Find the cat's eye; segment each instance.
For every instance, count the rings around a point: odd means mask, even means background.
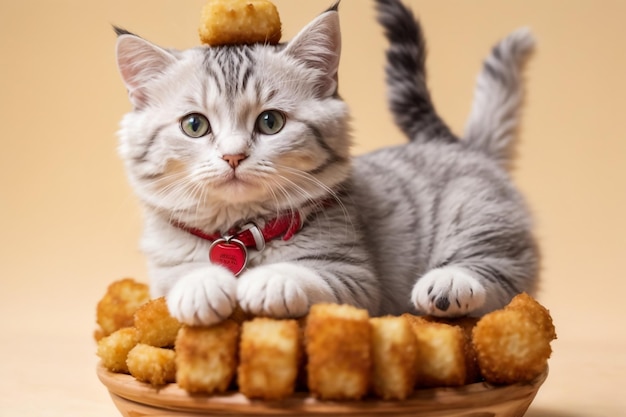
[[[266,135],[272,135],[276,134],[281,131],[285,124],[286,120],[284,114],[276,110],[269,110],[261,113],[257,119],[256,123],[256,127],[259,132]]]
[[[184,134],[192,138],[198,138],[203,136],[210,132],[210,124],[208,120],[204,115],[197,113],[192,113],[183,117],[180,122],[180,127]]]

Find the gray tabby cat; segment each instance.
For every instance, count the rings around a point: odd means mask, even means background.
[[[399,1],[379,0],[379,16],[390,40],[388,72],[392,111],[411,140],[408,144],[351,159],[347,106],[338,95],[337,75],[341,43],[337,7],[332,7],[309,24],[288,44],[210,47],[202,46],[182,51],[161,48],[118,28],[117,61],[133,107],[121,123],[119,149],[132,185],[144,208],[146,224],[141,246],[147,257],[153,297],[166,296],[170,313],[184,323],[208,325],[226,319],[237,305],[252,314],[280,317],[301,317],[316,302],[348,303],[367,309],[372,315],[418,312],[443,316],[478,315],[506,304],[514,294],[533,289],[537,270],[537,255],[526,208],[503,168],[507,161],[521,99],[520,64],[533,45],[528,31],[516,32],[496,46],[481,72],[465,141],[457,140],[435,112],[425,85],[423,40],[419,25]]]

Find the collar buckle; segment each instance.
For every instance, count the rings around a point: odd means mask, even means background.
[[[256,250],[260,252],[264,250],[266,245],[266,241],[264,236],[262,232],[256,224],[252,222],[249,222],[242,226],[239,233],[242,233],[246,231],[250,232],[254,240]]]

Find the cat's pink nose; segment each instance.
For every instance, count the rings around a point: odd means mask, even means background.
[[[237,154],[235,155],[225,155],[221,158],[224,160],[234,169],[238,167],[241,162],[242,161],[247,158],[247,155],[243,154]]]

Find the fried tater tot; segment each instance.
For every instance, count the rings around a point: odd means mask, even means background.
[[[515,296],[505,308],[508,309],[519,309],[530,315],[530,316],[537,324],[541,330],[546,333],[546,337],[552,340],[557,338],[555,327],[551,315],[547,309],[528,294],[524,292]]]
[[[460,327],[433,321],[420,317],[405,314],[401,316],[408,320],[411,325],[417,340],[417,387],[448,387],[464,385],[467,378],[466,356],[467,348],[467,343],[465,335]]]
[[[408,321],[401,317],[386,316],[386,317],[370,318],[371,329],[372,367],[372,385],[374,393],[379,397],[385,400],[402,400],[406,398],[413,392],[416,380],[417,340]]]
[[[111,334],[117,330],[126,327],[132,327],[134,324],[134,314],[136,310],[150,299],[149,289],[146,284],[140,283],[131,278],[127,278],[113,282],[108,287],[106,293],[98,303],[97,308],[97,322],[101,328],[101,332],[96,331],[94,335],[96,338],[106,336]]]
[[[442,318],[429,316],[425,316],[424,320],[443,323],[458,327],[462,330],[466,340],[465,345],[466,380],[464,384],[470,384],[481,380],[480,370],[477,361],[476,353],[472,341],[472,331],[478,320],[478,318],[472,317],[450,318]]]
[[[306,352],[308,356],[308,386],[311,394],[318,398],[326,400],[339,400],[344,399],[357,400],[366,395],[369,384],[371,362],[370,349],[371,330],[367,311],[347,305],[325,304],[316,304],[311,307],[307,320],[307,325],[305,332]]]
[[[130,373],[126,361],[128,354],[135,346],[138,342],[137,330],[133,327],[129,327],[120,329],[107,336],[100,339],[97,344],[97,356],[101,358],[102,365],[112,372],[125,373]]]
[[[268,0],[209,0],[202,10],[201,23],[199,30],[200,39],[202,43],[214,46],[233,44],[249,44],[260,43],[277,44],[281,37],[281,23],[277,9],[273,3]]]
[[[176,379],[179,386],[189,392],[194,393],[222,393],[227,390],[236,372],[239,334],[239,325],[231,320],[227,320],[219,324],[208,327],[191,327],[183,326],[178,333],[175,345],[176,353],[176,364],[177,368]]]
[[[528,304],[522,309],[519,305],[489,313],[481,318],[473,330],[473,342],[477,355],[478,364],[485,380],[494,384],[510,384],[530,381],[542,373],[546,368],[551,352],[550,342],[554,339],[554,331],[547,326],[546,321],[536,319],[543,314],[537,311],[531,312],[532,304]]]
[[[175,352],[170,349],[161,348],[139,343],[129,352],[126,362],[131,375],[141,382],[147,382],[154,386],[158,386],[174,382],[176,377]]]
[[[170,315],[164,296],[150,301],[140,307],[134,314],[134,325],[138,332],[139,342],[156,347],[169,347],[174,346],[177,334],[182,324]]]
[[[256,318],[244,323],[241,330],[240,354],[240,362],[237,373],[238,383],[240,392],[250,398],[270,400],[277,400],[285,398],[293,394],[298,370],[300,351],[299,328],[296,320],[277,320],[266,318]]]

